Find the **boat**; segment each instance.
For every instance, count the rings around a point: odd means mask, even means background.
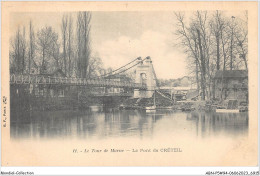
[[[219,113],[238,113],[241,111],[238,109],[216,109],[216,112]]]
[[[103,107],[102,106],[94,105],[92,106],[90,106],[91,111],[94,112],[102,111]]]
[[[146,112],[153,111],[157,110],[156,109],[156,106],[147,106],[149,107],[145,107]]]
[[[216,111],[218,113],[239,113],[240,111],[239,107],[238,106],[238,100],[228,99],[230,100],[225,100],[222,105],[217,106]]]

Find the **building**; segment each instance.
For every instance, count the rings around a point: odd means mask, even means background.
[[[215,98],[220,100],[231,99],[243,100],[248,101],[248,71],[246,70],[226,70],[224,71],[217,71],[214,78],[214,83],[215,87],[214,94]]]
[[[198,97],[198,94],[196,90],[191,88],[192,87],[168,87],[164,86],[166,87],[160,87],[160,91],[166,94],[167,94],[173,99],[177,101],[187,100],[188,99],[192,99]],[[194,91],[195,93],[196,91],[196,95],[194,95]],[[192,92],[193,94],[191,94]]]
[[[197,84],[195,78],[196,77],[185,76],[184,77],[176,79],[175,80],[171,82],[171,85],[174,87],[190,87],[190,89],[197,89]]]

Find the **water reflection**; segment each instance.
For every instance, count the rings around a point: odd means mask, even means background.
[[[217,135],[223,134],[232,135],[240,135],[247,134],[248,130],[248,114],[246,113],[225,113],[227,114],[219,113],[203,113],[193,112],[189,114],[187,114],[186,120],[191,121],[193,122],[196,127],[196,135],[203,137],[208,136],[212,134]]]
[[[220,113],[190,112],[167,111],[167,110],[148,113],[141,111],[127,110],[121,111],[113,109],[107,112],[93,112],[89,110],[84,112],[70,111],[40,112],[29,112],[22,114],[16,113],[12,113],[11,132],[11,137],[14,139],[44,139],[63,139],[67,138],[94,139],[103,139],[119,137],[136,137],[141,139],[158,137],[168,135],[172,137],[186,135],[202,138],[216,136],[233,136],[248,135],[248,113],[238,113],[234,114],[230,113],[226,114]]]

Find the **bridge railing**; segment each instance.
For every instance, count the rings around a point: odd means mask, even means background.
[[[10,84],[43,84],[60,85],[69,85],[86,86],[105,87],[113,87],[126,88],[124,87],[139,89],[147,89],[146,85],[144,85],[140,83],[134,83],[123,81],[116,81],[104,79],[97,79],[77,78],[58,77],[54,77],[42,75],[23,75],[11,74],[10,77]]]
[[[88,95],[97,97],[110,96],[129,96],[129,97],[133,96],[134,93],[132,92],[116,92],[106,93],[102,92],[104,93],[96,92],[92,92]]]

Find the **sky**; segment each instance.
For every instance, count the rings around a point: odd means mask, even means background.
[[[97,56],[101,58],[106,68],[111,67],[115,69],[120,67],[131,61],[139,56],[143,58],[150,56],[153,62],[154,68],[158,78],[167,79],[174,79],[182,77],[189,74],[186,65],[186,56],[181,49],[175,46],[176,42],[176,36],[174,36],[175,26],[176,21],[173,12],[169,11],[164,12],[160,11],[140,12],[135,12],[92,12],[91,27],[91,40],[92,56]],[[18,26],[28,26],[30,19],[32,22],[36,31],[45,26],[52,26],[56,32],[61,33],[61,21],[63,13],[55,12],[45,13],[47,12],[39,12],[35,13],[12,13],[10,21],[10,31],[13,35]],[[76,24],[74,24],[74,30],[76,30]]]
[[[173,47],[174,39],[173,33],[174,29],[173,20],[174,17],[172,12],[105,12],[101,13],[93,13],[92,24],[92,36],[93,50],[95,50],[103,60],[105,66],[112,66],[116,68],[121,66],[138,57],[144,58],[150,55],[158,78],[176,78],[184,76],[186,74],[185,55],[177,48]]]

